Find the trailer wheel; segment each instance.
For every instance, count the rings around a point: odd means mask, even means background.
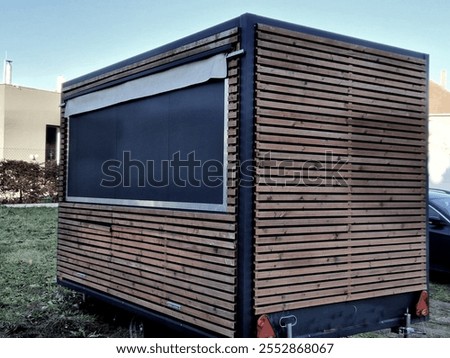
[[[130,321],[129,326],[129,334],[130,338],[144,338],[145,336],[145,325],[144,323],[139,317],[133,316]]]

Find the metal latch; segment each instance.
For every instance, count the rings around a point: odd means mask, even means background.
[[[287,315],[289,316],[284,316],[280,318],[279,323],[280,327],[285,328],[286,328],[287,334],[287,338],[292,338],[293,336],[292,331],[292,327],[293,327],[297,324],[297,320],[296,316],[292,315]]]

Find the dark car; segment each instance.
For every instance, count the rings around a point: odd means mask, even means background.
[[[430,271],[450,273],[450,191],[435,189],[429,189],[429,245]]]

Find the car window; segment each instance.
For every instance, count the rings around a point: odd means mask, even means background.
[[[437,197],[432,199],[432,205],[443,215],[448,219],[450,218],[450,196],[445,196],[441,197]],[[435,210],[432,211],[435,212]],[[434,208],[429,208],[432,209]]]

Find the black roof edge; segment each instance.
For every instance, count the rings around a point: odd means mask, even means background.
[[[240,16],[206,29],[187,36],[180,39],[150,50],[116,63],[65,82],[64,87],[73,85],[77,83],[109,72],[174,49],[212,35],[216,33],[228,30],[234,27],[238,27],[244,22],[257,24],[258,23],[279,27],[312,35],[320,36],[345,42],[395,53],[416,58],[423,59],[428,61],[430,55],[410,50],[366,40],[355,37],[335,33],[275,19],[261,16],[249,13],[246,13]]]
[[[251,14],[245,14],[242,16],[250,16],[254,18],[255,22],[284,28],[290,30],[301,32],[312,35],[320,36],[357,45],[360,45],[403,55],[426,60],[430,55],[423,53],[407,49],[389,45],[373,41],[363,39],[347,35],[340,34],[333,32],[310,27],[288,22]]]
[[[109,72],[146,59],[174,49],[212,35],[216,33],[228,30],[239,25],[239,18],[235,18],[217,25],[195,33],[169,43],[134,56],[87,74],[65,82],[64,85],[69,86]]]

